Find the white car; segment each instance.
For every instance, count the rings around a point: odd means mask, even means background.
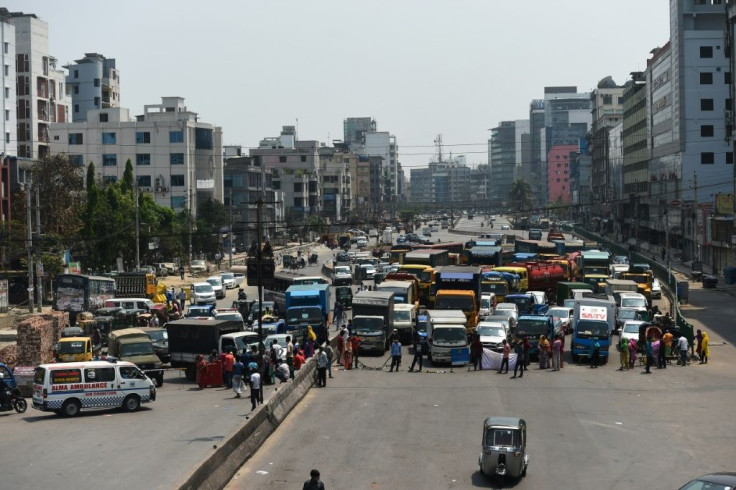
[[[655,278],[652,283],[651,296],[654,299],[660,299],[662,294],[661,288],[661,284],[659,280]]]
[[[206,279],[206,282],[210,284],[214,291],[216,299],[221,299],[225,297],[225,290],[222,280],[220,276],[211,276]]]
[[[558,318],[562,324],[565,334],[572,333],[572,324],[573,308],[563,307],[554,307],[550,308],[546,314]]]
[[[376,270],[374,266],[371,264],[364,264],[360,265],[360,267],[363,271],[363,277],[366,279],[374,279],[375,273],[376,275]]]
[[[216,299],[215,292],[211,284],[207,282],[200,283],[194,283],[192,287],[192,304],[216,304]]]
[[[358,237],[356,241],[356,245],[358,248],[362,248],[367,246],[367,242],[368,243],[366,238],[361,236],[362,237]]]
[[[226,289],[232,289],[236,287],[237,286],[234,274],[226,272],[220,275],[222,282]]]
[[[528,294],[532,294],[534,296],[535,300],[535,304],[540,305],[548,304],[548,299],[545,291],[527,291]]]
[[[502,225],[501,228],[501,230],[510,230],[510,226],[508,225]]]
[[[334,269],[333,285],[337,286],[342,285],[348,285],[352,284],[352,276],[351,271],[349,266],[335,266]]]
[[[481,321],[476,328],[476,334],[480,335],[480,340],[484,347],[497,352],[503,352],[503,346],[502,342],[505,338],[506,340],[507,332],[503,323],[498,322],[486,321]]]
[[[502,303],[498,303],[496,307],[496,311],[501,310],[513,310],[518,316],[518,307],[515,303],[511,303],[503,302]]]
[[[620,333],[620,337],[624,338],[629,342],[632,338],[638,341],[639,337],[639,328],[644,322],[640,320],[627,320],[624,325]]]

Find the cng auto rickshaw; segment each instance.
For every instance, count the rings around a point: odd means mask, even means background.
[[[530,456],[526,453],[526,424],[524,420],[516,417],[489,417],[484,421],[483,432],[482,451],[479,457],[480,472],[490,477],[501,477],[520,478],[526,475],[527,468]]]
[[[351,309],[352,305],[353,294],[350,286],[341,286],[335,288],[336,298],[337,302],[341,303],[344,309]]]

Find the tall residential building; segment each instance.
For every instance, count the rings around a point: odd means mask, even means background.
[[[323,146],[318,149],[322,190],[322,217],[327,219],[332,223],[343,222],[348,218],[354,207],[354,196],[352,176],[353,169],[357,169],[357,156],[350,152],[347,145],[338,143],[331,147]]]
[[[599,197],[594,204],[594,213],[600,217],[609,218],[616,205],[613,194],[618,190],[614,187],[613,180],[610,141],[611,129],[620,123],[623,117],[623,86],[618,86],[610,76],[598,82],[597,87],[590,95],[592,106],[592,124],[588,135],[589,145],[592,161],[592,193]]]
[[[447,160],[430,162],[427,168],[421,169],[411,169],[411,190],[412,202],[419,203],[433,203],[439,206],[450,206],[454,203],[463,206],[472,206],[471,183],[471,169],[465,163],[464,157],[457,157]]]
[[[377,123],[373,118],[367,117],[351,117],[345,119],[343,122],[343,142],[350,146],[356,144],[361,145],[365,145],[365,133],[372,133],[377,131]]]
[[[65,66],[68,71],[66,78],[67,92],[71,96],[72,110],[72,118],[74,122],[86,121],[88,111],[103,108],[120,107],[120,75],[116,67],[115,59],[111,59],[97,53],[86,53],[85,57]]]
[[[51,126],[51,152],[67,154],[72,162],[83,168],[90,162],[94,162],[97,176],[104,181],[113,182],[122,178],[128,159],[132,162],[139,189],[151,193],[158,204],[178,210],[189,208],[195,213],[200,199],[212,198],[223,203],[223,169],[222,128],[199,120],[197,113],[188,110],[182,97],[162,97],[162,104],[144,105],[144,113],[132,120],[126,108],[99,109],[88,111],[87,122],[58,123]]]
[[[381,172],[383,176],[384,201],[388,203],[397,201],[401,195],[403,180],[398,154],[398,145],[395,136],[386,131],[378,131],[376,121],[370,117],[346,118],[343,123],[344,141],[349,147],[351,152],[360,155],[383,157],[383,162]]]
[[[545,202],[544,197],[546,193],[547,176],[544,172],[543,163],[546,159],[545,101],[541,99],[531,100],[529,111],[529,134],[523,137],[522,145],[526,148],[519,169],[519,177],[527,181],[530,185],[535,207],[540,208],[544,206]]]
[[[55,123],[66,123],[69,119],[70,100],[66,95],[63,70],[56,69],[57,60],[49,54],[49,40],[48,24],[40,19],[34,14],[26,14],[19,12],[9,12],[2,8],[0,15],[4,15],[15,28],[17,87],[17,134],[18,156],[23,158],[38,159],[50,154],[50,141],[49,136],[50,126]]]
[[[3,12],[4,9],[0,9],[0,41],[2,45],[0,52],[0,58],[2,62],[2,93],[0,110],[2,110],[2,156],[17,156],[17,125],[16,64],[16,41],[15,26],[9,22],[9,17],[7,11]]]
[[[489,147],[488,159],[489,165],[489,200],[492,207],[500,207],[509,202],[508,195],[512,183],[516,177],[517,151],[515,121],[501,121],[499,125],[491,130],[491,136],[488,143]]]
[[[414,168],[410,169],[410,185],[411,189],[410,193],[411,197],[411,202],[416,203],[426,203],[431,202],[430,189],[431,189],[430,176],[430,170],[428,166],[427,168]]]
[[[631,72],[631,79],[624,85],[623,102],[624,115],[622,123],[622,132],[623,156],[622,171],[623,199],[620,204],[620,223],[622,235],[628,240],[629,245],[636,245],[638,241],[639,229],[647,229],[649,214],[648,210],[649,180],[648,164],[649,154],[648,146],[647,105],[647,94],[646,79],[643,72]]]
[[[572,198],[570,184],[570,164],[571,154],[575,155],[579,149],[578,145],[555,145],[550,150],[547,157],[548,182],[547,187],[549,204],[553,205],[558,204],[570,204]]]

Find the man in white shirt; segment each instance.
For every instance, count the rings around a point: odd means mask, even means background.
[[[285,359],[283,347],[278,344],[276,340],[273,340],[272,345],[271,347],[275,354],[275,358],[279,361],[283,360]]]
[[[680,350],[681,360],[681,365],[686,367],[687,363],[687,351],[689,346],[687,338],[683,334],[678,340],[678,349]]]
[[[260,374],[258,372],[258,365],[253,362],[249,364],[249,368],[252,374],[251,374],[249,379],[250,383],[250,395],[252,406],[252,411],[255,410],[259,400],[261,380]]]

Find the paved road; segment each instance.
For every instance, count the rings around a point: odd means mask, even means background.
[[[78,489],[96,485],[111,490],[119,488],[171,488],[221,441],[242,424],[250,412],[250,399],[235,399],[233,391],[222,388],[210,388],[203,391],[196,390],[196,383],[187,381],[175,371],[166,372],[164,387],[159,388],[156,402],[143,405],[138,413],[126,413],[116,410],[86,411],[73,420],[29,408],[25,414],[0,412],[3,451],[0,463],[1,488],[37,488]],[[229,306],[237,296],[237,290],[229,290],[224,300],[217,301],[219,306]],[[271,396],[277,386],[265,386],[264,398]],[[302,270],[310,274],[319,273],[319,266]],[[249,297],[256,298],[255,288],[248,288]]]
[[[734,382],[733,348],[728,346],[719,351],[719,360],[711,366],[672,367],[643,376],[640,369],[618,373],[615,361],[597,370],[569,364],[559,373],[533,369],[521,380],[490,372],[469,372],[461,368],[430,369],[420,374],[407,374],[406,353],[402,372],[390,373],[380,370],[337,371],[326,389],[313,389],[256,455],[242,467],[227,488],[298,488],[313,467],[320,468],[327,488],[490,488],[496,485],[477,472],[482,423],[488,415],[522,416],[528,421],[531,461],[528,475],[516,488],[545,488],[588,489],[595,480],[595,488],[677,488],[697,473],[732,470],[736,455],[730,431]],[[363,359],[370,366],[381,366],[385,357]]]

